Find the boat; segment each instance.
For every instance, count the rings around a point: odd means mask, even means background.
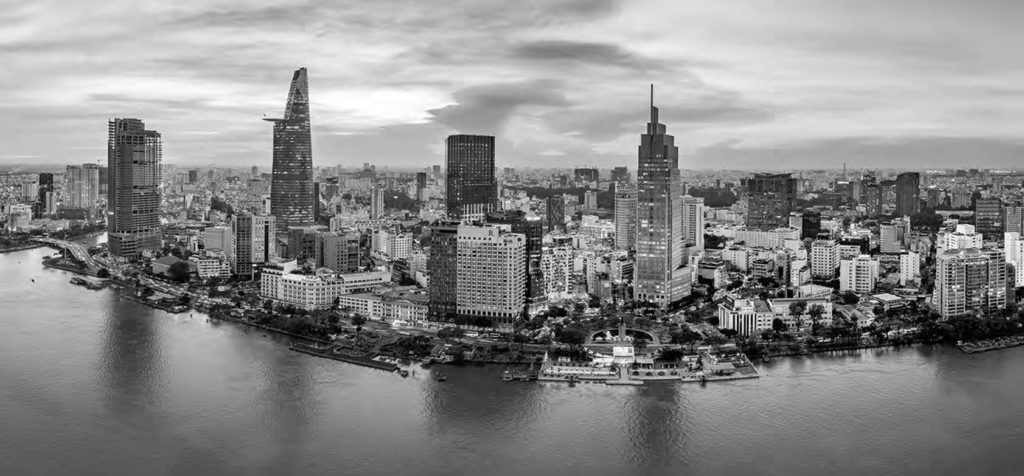
[[[574,387],[579,379],[576,375],[572,375],[568,377],[568,383],[570,387]]]
[[[446,377],[443,373],[439,372],[438,372],[434,374],[434,380],[438,382],[442,382],[446,381]]]
[[[766,352],[764,353],[763,353],[761,357],[763,362],[769,362],[771,359],[770,355]]]
[[[409,375],[409,371],[405,369],[399,369],[398,371],[400,375],[404,378],[408,377]]]
[[[507,370],[503,372],[502,377],[502,381],[508,382],[514,380],[512,373]]]

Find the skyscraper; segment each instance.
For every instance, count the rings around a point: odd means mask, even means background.
[[[446,197],[447,211],[449,219],[457,220],[477,218],[483,218],[484,214],[495,209],[497,202],[497,184],[495,176],[495,153],[493,136],[467,135],[450,135],[446,140]]]
[[[426,196],[425,192],[427,185],[427,172],[418,172],[416,175],[416,201],[426,201]]]
[[[565,208],[564,196],[560,193],[554,193],[549,187],[549,194],[547,199],[546,208],[547,227],[549,233],[557,231],[565,231]]]
[[[598,169],[594,168],[574,168],[574,180],[578,182],[597,182],[599,179],[599,173]]]
[[[271,214],[277,218],[276,228],[285,234],[290,226],[308,226],[314,224],[314,195],[307,72],[304,67],[294,71],[285,110],[284,118],[263,118],[274,123],[273,134],[273,158],[271,192]]]
[[[694,246],[699,250],[704,249],[704,198],[687,195],[682,197],[682,239],[684,246],[690,245]]]
[[[1000,198],[978,198],[975,203],[975,227],[976,231],[994,241],[1002,237],[1004,232],[1002,202]]]
[[[747,189],[748,211],[746,222],[746,227],[763,230],[770,230],[788,225],[788,216],[793,211],[798,179],[792,178],[790,173],[771,174],[759,173],[747,179]]]
[[[637,217],[636,260],[634,286],[636,300],[649,301],[663,307],[688,295],[689,291],[682,266],[683,251],[680,245],[681,229],[680,211],[682,191],[678,161],[678,149],[674,144],[674,137],[666,133],[666,127],[658,122],[658,109],[653,105],[653,84],[651,88],[650,120],[645,134],[641,135],[638,157],[637,183],[638,187],[637,200],[638,206]]]
[[[630,177],[629,176],[628,168],[624,166],[620,166],[614,168],[611,173],[611,183],[622,183],[629,182]]]
[[[637,205],[637,189],[631,185],[624,183],[618,183],[616,187],[615,196],[614,212],[615,230],[615,248],[619,250],[631,250],[635,244],[636,235]]]
[[[384,189],[379,185],[375,185],[371,190],[370,219],[375,220],[381,218],[384,214]]]
[[[427,266],[429,275],[428,298],[428,319],[438,322],[449,322],[454,319],[457,314],[457,282],[458,222],[444,222],[431,226],[429,243],[430,247]]]
[[[145,129],[145,124],[139,119],[117,118],[108,122],[108,240],[110,254],[119,257],[133,257],[143,250],[155,250],[161,247],[159,211],[160,207],[160,181],[162,150],[161,136],[158,132]]]
[[[65,196],[64,207],[75,209],[92,209],[96,207],[99,195],[99,188],[100,167],[94,164],[85,164],[83,165],[70,165],[66,167],[65,180]]]
[[[54,181],[52,173],[40,173],[38,176],[38,196],[34,215],[40,217],[50,215],[56,212],[56,203],[54,189]]]
[[[920,211],[920,174],[916,172],[906,172],[898,175],[896,181],[896,212],[898,216],[912,216]]]

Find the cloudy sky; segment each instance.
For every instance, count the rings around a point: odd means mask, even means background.
[[[1009,0],[748,0],[651,0],[279,1],[0,1],[0,164],[85,162],[105,158],[106,120],[111,117],[138,117],[163,134],[166,163],[270,166],[271,125],[260,117],[281,115],[293,69],[308,67],[316,166],[361,164],[421,166],[442,162],[443,137],[456,132],[497,135],[499,166],[635,165],[638,139],[647,117],[648,84],[656,83],[656,102],[681,151],[681,168],[777,168],[854,166],[912,168],[965,166],[1016,167],[1024,156],[1024,28],[1024,2]]]

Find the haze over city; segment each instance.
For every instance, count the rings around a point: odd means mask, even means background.
[[[845,162],[879,168],[1015,167],[1024,149],[1017,127],[1024,105],[1020,85],[1024,62],[1016,52],[1024,34],[1016,27],[1024,6],[1008,1],[817,2],[792,0],[703,2],[560,1],[384,2],[253,2],[146,4],[122,2],[7,2],[0,11],[0,47],[5,65],[0,74],[1,165],[85,163],[105,158],[107,119],[139,116],[163,133],[165,162],[184,165],[269,166],[271,134],[262,117],[282,114],[281,84],[300,65],[309,68],[314,166],[357,166],[365,162],[417,168],[438,162],[443,156],[443,138],[454,132],[495,135],[497,166],[612,166],[635,159],[637,138],[647,115],[647,84],[654,83],[662,118],[680,146],[680,167],[769,169],[838,168]]]

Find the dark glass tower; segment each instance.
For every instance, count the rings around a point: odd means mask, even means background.
[[[431,226],[430,239],[430,247],[427,266],[429,275],[428,300],[428,320],[447,323],[457,315],[457,262],[458,222],[443,222]]]
[[[794,178],[788,173],[771,174],[765,173],[758,173],[747,180],[748,213],[746,220],[746,227],[762,230],[769,230],[788,226],[790,214],[793,210],[796,196],[798,179]]]
[[[636,300],[653,302],[663,307],[686,296],[688,292],[681,268],[683,258],[681,221],[680,217],[682,190],[678,161],[678,147],[674,145],[674,137],[666,133],[666,127],[658,122],[658,110],[653,104],[653,84],[651,90],[650,121],[647,125],[646,133],[641,135],[638,157],[637,184],[637,215],[636,260],[634,286]]]
[[[312,163],[310,124],[307,73],[305,67],[294,71],[285,111],[284,118],[267,118],[263,119],[274,123],[273,136],[273,157],[271,191],[271,214],[277,218],[277,231],[285,234],[290,226],[308,226],[314,224],[315,204]]]
[[[495,138],[491,136],[467,135],[451,135],[446,140],[446,199],[448,218],[455,220],[461,220],[465,218],[482,218],[488,212],[494,210],[497,202],[497,184],[495,176]]]
[[[108,209],[109,252],[118,257],[133,257],[143,250],[158,250],[161,246],[159,213],[160,209],[160,179],[162,152],[161,136],[158,132],[146,130],[143,122],[138,119],[118,119],[108,122]]]
[[[906,172],[898,175],[896,181],[896,210],[897,216],[910,216],[920,212],[920,174],[915,172]]]

